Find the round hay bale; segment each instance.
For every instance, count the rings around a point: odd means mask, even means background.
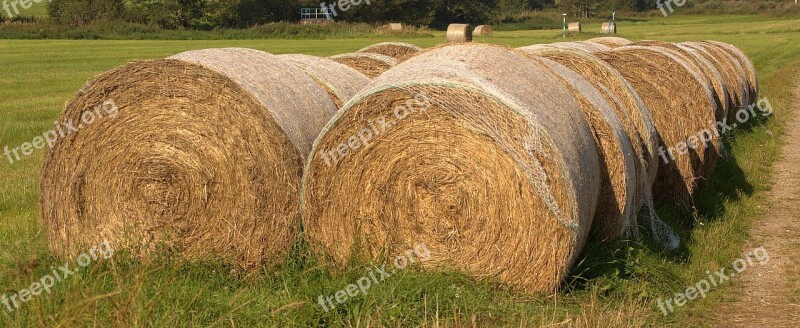
[[[491,26],[489,25],[478,25],[474,30],[473,34],[479,36],[492,36],[493,34],[493,30]]]
[[[610,104],[631,142],[632,146],[636,177],[636,200],[633,207],[635,213],[645,203],[647,198],[651,197],[651,191],[657,175],[658,162],[657,153],[658,140],[651,115],[638,95],[623,77],[609,64],[590,54],[562,49],[543,49],[530,51],[529,53],[549,59],[559,63],[577,73],[586,80],[591,82]],[[635,225],[630,226],[631,221],[598,221],[597,216],[592,226],[592,235],[599,240],[612,239],[622,236],[626,229],[631,230],[636,236]]]
[[[748,83],[745,76],[741,74],[742,68],[738,61],[731,55],[720,48],[709,44],[694,42],[685,42],[680,44],[696,51],[707,59],[711,61],[721,74],[723,83],[728,94],[729,103],[727,113],[727,120],[735,120],[735,115],[738,110],[746,106],[749,101]]]
[[[337,110],[333,102],[311,77],[275,56],[255,50],[234,48],[191,51],[165,59],[130,63],[102,74],[89,83],[67,104],[58,122],[77,122],[96,106],[110,100],[119,108],[115,117],[98,118],[78,131],[57,140],[45,157],[42,171],[40,211],[50,247],[57,255],[74,255],[101,241],[107,241],[117,249],[129,249],[133,254],[144,257],[158,251],[168,250],[188,259],[225,259],[247,269],[284,262],[296,239],[300,221],[300,201],[298,192],[303,161],[320,129]]]
[[[598,43],[582,42],[555,42],[548,45],[553,48],[573,50],[574,51],[579,51],[587,53],[593,53],[601,51],[608,51],[612,49],[604,45]],[[527,48],[530,50],[532,48]]]
[[[412,44],[400,42],[384,42],[365,47],[358,51],[358,53],[373,53],[391,57],[396,59],[401,62],[423,51],[422,48]]]
[[[278,55],[280,59],[285,60],[294,64],[315,80],[330,96],[338,108],[340,108],[370,81],[368,77],[362,73],[350,67],[327,58],[298,54]]]
[[[678,52],[690,59],[708,83],[711,88],[717,110],[714,116],[718,121],[727,116],[729,108],[729,103],[728,94],[722,77],[719,71],[712,62],[709,61],[695,50],[679,44],[675,44],[661,41],[649,40],[636,42],[632,45],[641,46],[655,46],[670,49]]]
[[[389,26],[389,30],[394,31],[402,31],[403,29],[403,24],[401,23],[389,23],[388,26]]]
[[[467,24],[449,24],[447,31],[447,42],[472,42],[473,38],[473,31],[471,25]]]
[[[677,204],[687,206],[696,185],[695,180],[705,176],[709,161],[716,161],[715,155],[719,150],[713,142],[708,146],[697,140],[700,133],[708,132],[709,137],[718,138],[714,116],[714,104],[709,90],[703,83],[701,77],[691,69],[688,59],[676,52],[668,49],[655,47],[627,46],[595,54],[618,70],[640,96],[650,112],[660,139],[659,149],[660,165],[654,189],[656,195],[672,200]],[[680,145],[690,145],[693,147],[684,147]]]
[[[387,56],[374,53],[362,52],[364,53],[356,53],[344,54],[328,57],[332,60],[350,67],[362,73],[370,78],[375,78],[390,68],[398,64],[398,60],[394,58]]]
[[[746,77],[748,91],[749,101],[744,104],[749,105],[758,102],[759,84],[757,73],[751,59],[742,51],[733,45],[722,42],[710,40],[700,42],[720,47],[719,48],[723,49],[736,58],[743,69],[743,73]]]
[[[596,206],[600,182],[596,144],[573,91],[545,66],[523,53],[498,46],[471,44],[452,44],[431,49],[401,64],[374,80],[331,120],[315,142],[314,155],[307,160],[302,192],[305,234],[313,249],[338,264],[347,263],[356,244],[372,255],[397,254],[423,241],[432,254],[422,267],[466,271],[476,277],[497,279],[514,288],[527,291],[555,291],[583,248]],[[342,146],[353,137],[371,134],[363,148]],[[340,157],[339,149],[350,149]]]
[[[614,22],[603,22],[601,25],[601,33],[608,34],[616,34],[617,32],[616,23]]]
[[[568,23],[568,28],[567,26],[568,32],[573,33],[573,32],[577,33],[582,32],[582,26],[580,22],[570,22],[572,23]]]
[[[587,40],[589,41],[598,43],[603,44],[611,48],[614,48],[631,44],[633,42],[624,38],[616,37],[600,37]]]
[[[567,82],[579,103],[581,109],[593,133],[597,147],[601,175],[600,190],[596,213],[592,225],[593,237],[600,241],[615,239],[621,236],[631,236],[636,235],[637,224],[636,219],[639,206],[636,200],[637,187],[636,174],[641,170],[641,166],[637,168],[630,138],[614,110],[607,101],[612,99],[606,98],[584,78],[560,64],[545,58],[538,58],[554,72]]]

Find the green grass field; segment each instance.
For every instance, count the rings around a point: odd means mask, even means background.
[[[717,287],[706,299],[694,301],[663,317],[654,302],[703,278],[706,270],[715,270],[739,257],[749,223],[760,215],[765,192],[770,186],[770,164],[776,160],[790,103],[790,93],[800,70],[800,20],[773,19],[757,16],[673,16],[651,20],[619,22],[620,37],[672,41],[711,39],[732,43],[751,55],[761,79],[761,97],[767,96],[776,111],[771,120],[755,122],[726,136],[731,156],[722,160],[715,176],[695,197],[697,213],[682,213],[660,205],[660,214],[680,232],[685,247],[669,255],[650,248],[646,243],[619,241],[609,245],[588,245],[581,264],[575,268],[563,291],[552,297],[512,294],[491,281],[474,281],[459,273],[428,273],[408,269],[371,288],[368,295],[358,297],[327,313],[316,304],[318,295],[328,295],[352,283],[368,271],[367,265],[353,265],[337,276],[326,271],[302,243],[295,247],[291,263],[245,276],[225,263],[179,263],[168,255],[142,263],[118,251],[110,261],[93,264],[11,313],[0,304],[0,326],[372,326],[531,326],[547,324],[578,326],[695,326],[707,323],[716,303],[730,294],[730,284]],[[273,53],[299,53],[326,55],[349,52],[387,38],[296,40],[160,41],[36,41],[0,40],[0,147],[15,147],[52,128],[66,101],[88,80],[106,70],[134,60],[159,58],[187,50],[215,47],[249,47]],[[4,157],[0,166],[0,289],[11,296],[67,261],[50,256],[38,215],[38,182],[43,150],[10,165]],[[517,46],[561,41],[560,30],[502,32],[475,41]],[[443,41],[444,32],[434,32],[437,37],[399,40],[428,48]],[[589,33],[570,39],[586,39],[597,36]],[[584,30],[599,30],[599,25],[589,25]]]

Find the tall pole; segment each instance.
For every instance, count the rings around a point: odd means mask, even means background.
[[[565,13],[562,14],[563,18],[563,38],[566,38],[567,34],[567,25],[566,18],[567,14]]]

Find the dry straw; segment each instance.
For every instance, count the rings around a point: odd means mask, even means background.
[[[714,104],[710,92],[702,82],[702,78],[692,71],[686,58],[671,50],[656,47],[626,46],[595,55],[607,62],[621,73],[639,95],[651,113],[657,131],[660,136],[660,165],[655,186],[655,193],[680,205],[689,205],[690,198],[696,186],[696,179],[706,176],[709,162],[715,162],[718,150],[715,143],[706,148],[701,144],[692,143],[697,149],[688,149],[688,154],[682,155],[673,149],[674,159],[667,152],[707,129],[715,135]]]
[[[311,76],[331,97],[338,109],[369,82],[369,78],[355,69],[327,58],[298,54],[278,55],[280,59],[285,60],[294,64],[299,68],[305,71],[307,75]]]
[[[711,44],[695,42],[685,42],[680,45],[696,50],[714,63],[716,67],[720,72],[723,78],[723,82],[728,93],[729,93],[728,120],[735,119],[736,112],[750,102],[749,91],[749,84],[745,75],[741,73],[743,69],[739,62],[732,55],[720,48]]]
[[[117,117],[101,119],[58,141],[46,155],[41,178],[41,213],[50,248],[58,254],[73,255],[100,240],[107,240],[118,249],[130,249],[135,255],[144,256],[160,250],[168,250],[188,259],[220,258],[247,268],[276,264],[284,261],[298,233],[300,202],[298,195],[302,162],[318,132],[337,110],[329,95],[302,70],[275,56],[255,50],[233,48],[192,51],[166,59],[131,63],[104,73],[87,84],[68,104],[60,120],[78,121],[82,114],[112,98],[119,109]]]
[[[479,36],[492,36],[493,34],[493,30],[491,26],[489,25],[479,25],[474,29],[474,33],[472,34]]]
[[[569,22],[567,28],[569,32],[573,32],[577,33],[582,32],[582,26],[580,22],[571,22],[570,24]]]
[[[422,48],[412,44],[399,42],[384,42],[365,47],[358,51],[358,53],[373,53],[391,57],[399,61],[403,61],[421,52]]]
[[[714,117],[718,120],[728,115],[729,105],[728,93],[725,87],[725,83],[721,74],[714,64],[703,56],[697,51],[691,48],[679,44],[675,44],[661,41],[648,40],[646,41],[639,41],[633,44],[639,46],[652,46],[670,49],[678,52],[690,60],[694,65],[693,69],[699,69],[698,73],[701,73],[711,88],[717,110]]]
[[[472,42],[473,38],[473,30],[470,24],[449,24],[447,31],[447,42]]]
[[[638,207],[636,200],[637,183],[636,179],[637,167],[630,139],[615,111],[609,103],[607,98],[585,79],[575,72],[556,62],[545,58],[538,58],[569,85],[593,133],[597,145],[601,176],[601,183],[596,212],[592,226],[595,231],[594,237],[599,240],[613,239],[625,235],[637,235],[634,231],[637,227],[636,218]]]
[[[649,112],[638,95],[623,77],[610,65],[594,56],[580,52],[560,49],[544,49],[531,51],[529,53],[547,58],[563,65],[582,76],[585,80],[590,81],[611,105],[633,147],[636,178],[636,199],[633,207],[635,212],[645,203],[650,194],[657,172],[658,165],[657,150],[658,141],[652,119]],[[609,220],[601,221],[597,216],[592,226],[592,233],[598,240],[612,239],[623,236],[625,232],[631,232],[635,236],[635,221],[629,220]]]
[[[758,99],[759,85],[757,74],[751,59],[742,51],[733,45],[717,41],[709,40],[700,42],[715,46],[722,49],[733,56],[739,63],[743,69],[742,74],[746,77],[749,100],[746,104],[747,105],[757,102]]]
[[[402,31],[403,29],[403,24],[401,23],[389,23],[388,26],[391,31]]]
[[[423,241],[432,252],[424,267],[466,271],[476,277],[497,279],[518,290],[551,292],[556,290],[582,250],[596,208],[600,177],[595,142],[573,91],[544,65],[526,54],[498,46],[471,44],[453,44],[429,50],[384,73],[350,101],[328,124],[315,142],[313,157],[308,159],[303,181],[302,204],[306,236],[314,250],[340,264],[346,263],[357,244],[370,255],[397,254],[412,245]],[[365,131],[383,117],[394,123],[366,146],[350,153],[329,167],[320,154]],[[419,109],[398,121],[395,112],[409,105]],[[430,106],[421,107],[414,98],[426,97]]]
[[[348,66],[362,73],[370,78],[375,78],[390,68],[398,64],[398,60],[394,58],[387,56],[374,53],[364,52],[356,53],[344,54],[328,57],[332,60]]]
[[[633,42],[626,39],[618,37],[597,37],[599,38],[594,38],[587,41],[589,41],[598,43],[603,44],[609,47],[614,48],[631,44]]]

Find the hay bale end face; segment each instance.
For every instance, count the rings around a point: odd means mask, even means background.
[[[493,34],[493,30],[491,26],[489,25],[480,25],[475,28],[475,29],[473,34],[479,36],[492,36]]]
[[[472,42],[473,38],[473,30],[470,24],[449,24],[447,32],[447,42]]]
[[[398,64],[398,60],[394,58],[387,56],[374,53],[364,52],[359,53],[355,53],[338,55],[329,57],[332,60],[350,67],[362,73],[370,78],[375,78],[390,68]]]
[[[400,42],[384,42],[365,47],[359,50],[357,53],[373,53],[391,57],[401,62],[413,56],[422,52],[422,48],[412,44]]]
[[[582,26],[580,22],[570,22],[572,23],[568,23],[568,32],[573,33],[577,33],[582,32]]]
[[[328,94],[302,70],[272,55],[250,49],[211,49],[183,53],[167,59],[131,63],[102,74],[88,84],[68,103],[59,121],[78,121],[83,114],[111,99],[118,107],[117,116],[98,119],[75,133],[58,140],[46,155],[42,171],[40,211],[50,247],[57,255],[72,256],[101,241],[107,241],[117,249],[130,249],[134,255],[147,256],[163,247],[187,259],[224,259],[248,269],[282,263],[298,237],[300,201],[298,193],[302,163],[319,131],[337,109]]]
[[[403,24],[401,23],[389,23],[388,26],[390,31],[402,31],[403,29]]]
[[[452,44],[431,49],[391,69],[370,84],[330,121],[315,143],[314,155],[308,159],[302,189],[305,234],[315,251],[343,266],[357,243],[370,255],[394,254],[423,241],[432,255],[422,266],[466,271],[479,278],[492,277],[518,290],[551,292],[557,289],[583,247],[596,206],[600,175],[594,138],[572,92],[547,67],[526,54],[498,46],[467,44]]]

